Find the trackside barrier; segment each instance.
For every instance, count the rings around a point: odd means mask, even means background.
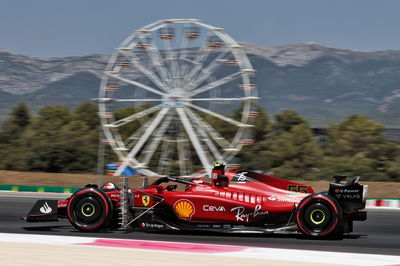
[[[400,199],[396,199],[394,198],[390,199],[384,198],[368,198],[366,204],[366,208],[371,207],[379,207],[396,208],[400,208]]]
[[[0,190],[10,191],[19,192],[44,192],[65,193],[72,193],[80,189],[79,187],[67,187],[47,186],[36,186],[16,185],[0,185]]]

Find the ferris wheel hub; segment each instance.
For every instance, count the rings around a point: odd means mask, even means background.
[[[180,95],[170,95],[166,97],[165,97],[163,101],[163,106],[166,107],[170,107],[175,108],[184,106],[183,105],[182,96]]]

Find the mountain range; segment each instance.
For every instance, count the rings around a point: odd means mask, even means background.
[[[333,48],[310,42],[311,43],[296,43],[276,47],[260,46],[247,43],[242,44],[256,72],[256,81],[260,104],[271,114],[287,109],[294,109],[309,120],[314,127],[324,127],[333,122],[339,122],[353,114],[363,114],[392,128],[400,128],[400,51],[389,50],[385,51],[359,51]],[[101,77],[110,56],[104,55],[96,55],[56,58],[36,58],[0,50],[0,122],[4,120],[11,107],[21,102],[27,102],[34,112],[46,105],[59,105],[74,107],[97,96]]]

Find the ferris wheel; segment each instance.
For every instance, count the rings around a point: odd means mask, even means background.
[[[98,101],[101,123],[107,142],[121,160],[121,164],[115,175],[120,175],[127,166],[134,168],[146,175],[155,176],[174,174],[182,176],[191,176],[201,167],[208,174],[214,162],[221,162],[229,164],[244,145],[252,144],[252,129],[257,112],[254,105],[257,98],[255,83],[255,72],[241,46],[221,29],[194,19],[169,19],[154,22],[132,33],[117,49],[108,62],[100,88]]]

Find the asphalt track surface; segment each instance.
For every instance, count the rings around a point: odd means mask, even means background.
[[[136,232],[110,231],[91,233],[84,233],[80,232],[71,226],[67,220],[61,220],[57,223],[27,223],[19,218],[25,216],[36,201],[40,196],[29,196],[25,195],[0,193],[0,232],[4,233],[37,234],[52,235],[85,236],[107,238],[134,239],[142,240],[187,242],[238,245],[260,247],[297,249],[327,251],[393,255],[400,255],[400,211],[369,211],[367,221],[354,223],[354,232],[347,236],[342,240],[320,240],[308,239],[299,234],[284,235],[282,234],[237,234],[185,233],[154,233]]]

